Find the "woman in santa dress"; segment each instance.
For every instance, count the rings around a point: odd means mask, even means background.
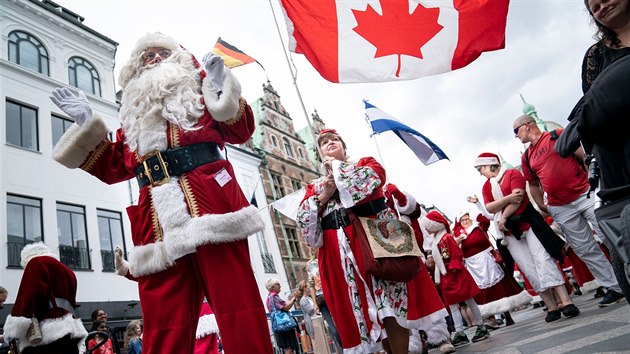
[[[454,233],[463,253],[466,267],[480,289],[480,291],[474,298],[479,307],[483,318],[496,314],[506,312],[506,319],[511,319],[508,314],[510,310],[529,303],[533,298],[517,284],[512,277],[506,276],[503,268],[495,259],[492,254],[493,248],[486,230],[491,222],[480,213],[477,217],[477,223],[470,218],[470,212],[461,213],[454,228]],[[496,324],[493,317],[489,324]]]
[[[393,183],[387,183],[384,188],[384,192],[387,206],[398,213],[400,219],[410,224],[414,232],[418,245],[422,248],[424,241],[424,237],[419,222],[422,212],[420,205],[413,196],[406,192],[402,191]],[[429,326],[423,326],[421,329],[425,334],[417,334],[415,330],[412,333],[411,342],[413,343],[414,339],[424,341],[423,345],[429,344],[437,347],[441,354],[455,352],[454,348],[450,342],[450,334],[448,330],[448,326],[445,318],[441,318],[438,322],[434,322]],[[434,303],[436,297],[441,297],[435,284],[431,278],[429,272],[422,269],[421,275],[411,280],[412,286],[407,285],[411,289],[423,289],[420,293],[412,295],[423,297],[419,299],[423,302],[427,302]],[[421,262],[425,263],[426,257]],[[410,352],[412,347],[414,345],[410,345]]]
[[[473,321],[477,329],[472,341],[476,342],[490,337],[488,330],[483,325],[483,320],[478,306],[473,297],[481,291],[468,271],[464,266],[463,254],[451,232],[448,220],[440,212],[432,211],[421,218],[420,224],[433,238],[432,243],[431,258],[434,263],[434,280],[440,287],[444,302],[449,307],[456,331],[452,341],[455,347],[469,343],[468,338],[464,332],[461,313],[459,304],[463,302],[471,309],[473,316]]]
[[[344,353],[361,353],[372,352],[381,339],[388,338],[382,343],[389,353],[408,353],[409,329],[429,325],[448,315],[438,297],[419,300],[424,296],[415,296],[423,291],[404,282],[389,281],[377,278],[366,271],[354,227],[348,220],[345,208],[351,208],[357,215],[374,218],[396,218],[395,213],[385,205],[382,187],[386,180],[385,170],[373,157],[360,158],[357,162],[349,162],[346,153],[346,145],[334,129],[324,129],[316,139],[321,149],[327,176],[315,180],[306,187],[306,194],[299,207],[297,222],[309,247],[319,248],[318,259],[323,293],[342,341]],[[424,275],[422,271],[416,278]]]

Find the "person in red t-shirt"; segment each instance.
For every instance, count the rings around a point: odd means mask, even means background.
[[[598,245],[593,235],[592,227],[597,234],[601,234],[594,212],[594,198],[588,198],[589,186],[584,164],[584,152],[582,148],[578,148],[572,157],[562,158],[554,149],[556,141],[549,132],[541,131],[531,116],[523,115],[516,119],[513,124],[515,136],[523,143],[531,144],[522,156],[523,174],[529,185],[532,198],[541,210],[550,214],[559,225],[567,241],[574,251],[587,265],[600,284],[608,289],[607,293],[599,303],[599,307],[605,307],[616,303],[624,299],[621,289],[615,276],[611,265]],[[563,130],[558,128],[553,135],[559,136]],[[547,204],[544,200],[543,192],[547,194]]]

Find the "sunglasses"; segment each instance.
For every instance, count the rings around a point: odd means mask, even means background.
[[[524,123],[520,125],[513,129],[514,134],[517,135],[518,135],[518,133],[521,127],[530,123],[532,122],[527,122],[525,123]]]
[[[142,54],[142,58],[145,63],[147,63],[153,61],[158,55],[163,59],[165,59],[169,57],[172,53],[172,51],[168,49],[163,48],[156,51],[146,51]]]

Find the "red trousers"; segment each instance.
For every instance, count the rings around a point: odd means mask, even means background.
[[[138,278],[144,326],[143,343],[143,353],[148,354],[175,353],[192,354],[194,350],[195,335],[203,296],[205,295],[216,317],[225,351],[229,354],[250,353],[272,353],[272,349],[266,316],[250,262],[247,239],[236,242],[199,246],[196,253],[187,255],[177,260],[173,266],[161,272]]]

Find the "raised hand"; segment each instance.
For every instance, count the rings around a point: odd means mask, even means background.
[[[64,87],[65,88],[58,88],[54,89],[50,98],[54,104],[70,117],[74,119],[77,124],[81,126],[89,119],[92,117],[92,109],[84,93],[81,90],[76,97],[69,89]]]
[[[123,263],[123,250],[119,247],[121,246],[116,246],[114,251],[115,255],[115,269],[118,270],[122,267]]]
[[[225,79],[226,75],[224,61],[222,57],[211,52],[209,52],[204,56],[203,61],[203,67],[205,71],[207,76],[211,82],[212,86],[212,92],[219,94],[222,92]]]
[[[467,197],[467,201],[470,203],[475,204],[479,201],[478,197],[476,195],[472,195]]]

